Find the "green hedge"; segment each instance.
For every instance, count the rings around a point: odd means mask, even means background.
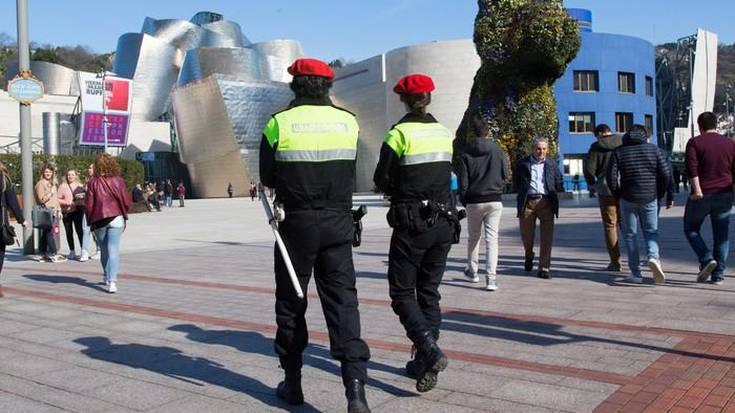
[[[33,183],[37,182],[41,173],[40,169],[47,163],[53,164],[56,168],[57,182],[61,182],[63,176],[68,169],[76,169],[84,182],[87,180],[87,166],[94,162],[95,156],[65,155],[37,155],[33,154]],[[144,177],[144,168],[142,164],[136,160],[118,159],[121,167],[121,173],[128,187],[131,188],[138,183],[143,183]],[[21,175],[20,154],[0,154],[0,160],[5,164],[13,181],[18,189],[21,182]]]

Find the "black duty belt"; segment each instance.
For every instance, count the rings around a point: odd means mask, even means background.
[[[527,197],[527,199],[534,200],[542,199],[546,197],[546,195],[542,194],[528,194]]]

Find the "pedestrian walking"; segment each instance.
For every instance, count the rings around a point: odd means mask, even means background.
[[[551,257],[555,217],[558,217],[559,209],[558,192],[563,192],[563,179],[556,162],[548,157],[548,140],[544,138],[536,138],[532,144],[532,153],[518,161],[513,174],[513,178],[517,193],[517,214],[519,221],[521,236],[525,252],[524,269],[528,272],[532,271],[535,256],[534,249],[534,242],[536,222],[540,221],[540,256],[537,277],[544,279],[551,279]]]
[[[182,180],[181,179],[176,189],[176,192],[178,196],[179,202],[179,207],[184,207],[185,196],[186,194],[186,189]]]
[[[39,247],[42,261],[58,263],[66,261],[66,258],[58,254],[58,248],[55,238],[55,231],[58,231],[58,223],[60,215],[60,206],[58,198],[58,189],[55,180],[55,170],[54,166],[50,164],[43,165],[41,177],[35,186],[35,195],[37,204],[49,209],[52,217],[50,226],[39,227]]]
[[[727,260],[729,253],[729,235],[730,213],[733,203],[733,176],[735,172],[735,143],[732,139],[717,133],[717,116],[711,112],[703,112],[697,119],[700,135],[689,140],[686,147],[685,158],[685,167],[688,173],[692,190],[686,204],[684,218],[684,232],[699,261],[698,282],[706,282],[711,275],[711,282],[717,285],[723,284]],[[701,226],[708,215],[711,223],[714,247],[710,250],[700,233]]]
[[[503,208],[502,199],[504,184],[511,179],[509,160],[506,154],[490,137],[490,129],[480,115],[475,115],[471,120],[472,136],[459,155],[459,201],[467,208],[468,228],[467,266],[464,273],[471,282],[479,282],[478,272],[479,266],[479,251],[481,234],[484,230],[486,263],[484,269],[485,289],[489,291],[497,291],[497,276],[499,228]]]
[[[84,250],[84,239],[83,224],[85,196],[86,191],[84,186],[80,181],[76,169],[69,169],[66,173],[65,180],[59,187],[58,195],[67,242],[69,249],[68,259],[75,260],[81,258],[82,255],[89,255],[88,251]],[[75,231],[80,245],[80,255],[76,255],[75,250],[74,235]]]
[[[86,210],[83,215],[83,237],[82,246],[83,250],[80,259],[81,262],[85,262],[89,259],[99,260],[101,257],[101,252],[95,235],[92,231],[87,220]],[[88,187],[88,183],[94,175],[94,162],[88,165],[87,170],[87,179],[84,186],[85,190],[85,200],[84,204],[86,209],[86,191]],[[84,251],[90,252],[91,240],[94,240],[96,248],[94,254],[85,256]]]
[[[0,202],[2,206],[2,226],[10,226],[9,215],[8,210],[12,211],[18,223],[25,229],[27,225],[23,217],[23,213],[17,202],[17,198],[13,182],[11,180],[6,167],[1,161],[0,164],[0,188],[2,191]],[[6,249],[7,245],[4,239],[0,241],[0,274],[4,263]],[[2,281],[0,278],[0,299],[4,296]]]
[[[120,174],[120,166],[116,159],[105,152],[96,156],[94,169],[95,173],[89,182],[85,202],[87,219],[98,240],[98,246],[101,251],[101,262],[107,291],[112,294],[118,292],[117,280],[119,265],[119,251],[121,238],[126,226],[128,217],[127,213],[131,203],[125,183]]]
[[[598,195],[598,203],[603,225],[605,240],[610,260],[606,270],[613,272],[620,272],[621,268],[618,229],[621,223],[620,207],[618,201],[611,192],[606,180],[606,174],[613,151],[622,144],[622,137],[617,134],[613,134],[609,126],[605,124],[600,124],[595,128],[594,133],[597,141],[590,146],[584,168],[584,174],[588,187]]]
[[[335,75],[326,63],[313,59],[298,59],[287,70],[293,77],[290,86],[295,95],[288,108],[275,114],[266,125],[260,147],[260,176],[265,186],[276,189],[276,203],[285,210],[285,219],[279,224],[279,230],[290,255],[301,289],[305,292],[313,272],[329,333],[331,355],[341,363],[342,378],[349,412],[362,413],[369,412],[364,386],[367,380],[366,364],[370,356],[367,344],[360,338],[360,319],[352,254],[353,221],[351,212],[359,128],[354,114],[333,105],[328,95]],[[275,349],[285,374],[284,380],[278,384],[276,396],[296,406],[305,402],[301,385],[302,354],[307,345],[308,337],[305,316],[308,301],[297,297],[280,250],[276,249],[274,260],[276,284],[276,315],[277,327]]]
[[[172,201],[174,192],[174,188],[171,179],[167,179],[165,185],[164,189],[165,201],[165,205],[169,208],[173,207],[172,206]]]
[[[254,182],[252,181],[251,181],[249,189],[249,193],[252,201],[254,202],[256,198],[257,194],[257,188]]]
[[[414,358],[406,364],[406,374],[416,379],[416,390],[426,392],[436,387],[439,373],[447,367],[448,361],[437,343],[440,333],[441,316],[439,287],[445,270],[446,262],[455,234],[455,224],[451,221],[450,192],[451,167],[453,148],[453,134],[427,111],[435,85],[429,75],[411,74],[399,80],[393,89],[405,106],[408,113],[388,131],[383,143],[374,177],[376,187],[390,197],[391,205],[388,214],[388,223],[393,229],[390,245],[388,271],[389,291],[393,310],[397,315],[415,349]]]
[[[581,189],[580,182],[580,178],[579,174],[575,174],[572,179],[573,189],[574,192],[579,192]]]
[[[665,274],[661,265],[658,241],[658,199],[664,197],[669,186],[670,173],[669,164],[664,154],[658,147],[649,143],[647,129],[641,125],[633,125],[628,133],[623,136],[622,145],[613,151],[606,176],[607,182],[612,193],[620,203],[622,219],[622,227],[628,258],[628,265],[631,272],[628,281],[639,284],[643,282],[640,266],[640,258],[637,237],[639,221],[643,232],[648,260],[647,264],[653,275],[655,283],[660,284],[665,282]]]
[[[227,191],[229,199],[233,197],[234,189],[232,183],[228,183]]]

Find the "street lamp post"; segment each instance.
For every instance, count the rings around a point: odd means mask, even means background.
[[[23,207],[23,219],[30,224],[32,220],[32,210],[34,203],[32,155],[31,105],[20,104],[20,137]],[[17,0],[17,23],[19,72],[30,71],[30,61],[27,4],[27,0]],[[33,226],[29,225],[23,229],[23,254],[34,254]]]

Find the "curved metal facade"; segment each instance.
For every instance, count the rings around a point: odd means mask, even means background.
[[[250,180],[258,181],[258,152],[262,131],[271,114],[286,106],[293,97],[288,85],[279,82],[247,81],[231,76],[216,74],[175,89],[172,97],[181,161],[187,164],[196,195],[204,197],[225,197],[228,183],[232,183],[239,195],[244,195]]]
[[[280,82],[290,82],[292,77],[288,74],[287,69],[293,61],[300,57],[305,56],[300,43],[294,40],[273,40],[251,44],[247,48],[254,50],[260,54],[264,60],[266,75],[267,79]]]
[[[177,81],[177,86],[183,86],[194,81],[200,80],[214,74],[222,74],[235,76],[242,80],[268,80],[264,72],[263,60],[257,52],[247,48],[200,48],[188,50]]]
[[[79,95],[78,87],[76,79],[76,71],[58,64],[40,61],[31,61],[30,68],[33,75],[43,82],[45,93],[55,95]],[[6,75],[11,77],[18,73],[18,63],[9,63],[6,70]],[[7,77],[3,83],[3,89],[7,88],[7,81],[11,79]]]

